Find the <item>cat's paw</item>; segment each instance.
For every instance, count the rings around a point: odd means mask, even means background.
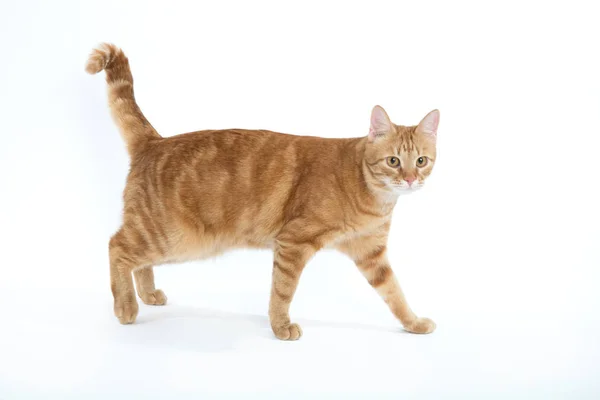
[[[302,335],[302,330],[299,325],[295,323],[291,323],[283,326],[277,327],[273,327],[273,331],[276,337],[281,340],[298,340]]]
[[[134,323],[138,313],[138,305],[135,301],[133,302],[126,302],[115,304],[114,309],[115,315],[119,320],[120,324],[130,324]]]
[[[406,325],[404,329],[409,332],[419,334],[427,334],[432,332],[436,329],[436,324],[432,320],[428,318],[418,318],[411,323]]]
[[[140,297],[145,304],[150,305],[165,305],[167,301],[167,298],[165,294],[162,290],[158,289],[157,289],[152,292],[144,293],[140,295]]]

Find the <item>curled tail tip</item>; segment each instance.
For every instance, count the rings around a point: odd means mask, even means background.
[[[89,56],[85,69],[89,74],[96,74],[107,68],[114,59],[117,54],[123,52],[118,47],[113,44],[107,43],[102,43],[92,51],[92,52]]]

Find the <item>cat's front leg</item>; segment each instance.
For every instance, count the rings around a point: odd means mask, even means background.
[[[416,316],[409,306],[402,290],[385,256],[380,256],[381,260],[372,259],[358,260],[356,264],[360,270],[367,279],[369,283],[379,294],[389,307],[392,312],[401,322],[405,330],[414,333],[425,334],[433,332],[436,327],[435,323],[429,318],[420,318]],[[374,250],[373,254],[376,254],[383,249]]]
[[[269,308],[269,316],[272,329],[276,337],[282,340],[298,340],[302,335],[302,330],[298,324],[291,322],[289,314],[289,308],[298,284],[301,273],[306,263],[314,254],[316,250],[314,245],[310,243],[298,243],[282,241],[278,241],[275,247],[273,265],[272,284]]]
[[[355,262],[357,266],[369,283],[379,294],[389,307],[391,311],[402,324],[405,330],[414,333],[425,334],[433,332],[436,327],[435,323],[430,319],[417,317],[409,306],[402,290],[391,268],[386,254],[387,250],[386,245],[387,237],[384,236],[376,237],[365,238],[343,244],[339,249],[350,256]]]

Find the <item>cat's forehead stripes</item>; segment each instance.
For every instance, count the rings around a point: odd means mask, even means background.
[[[402,152],[410,153],[414,151],[417,151],[415,144],[411,141],[406,140],[402,142],[401,143],[399,150],[400,154]]]
[[[399,126],[397,124],[396,129],[399,135],[399,142],[398,151],[399,153],[404,152],[410,153],[413,152],[418,152],[415,141],[415,128],[411,127]]]

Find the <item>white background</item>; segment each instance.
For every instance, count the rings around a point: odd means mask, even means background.
[[[599,136],[598,15],[590,2],[306,2],[132,2],[126,1],[44,2],[8,0],[0,7],[0,135],[0,228],[2,256],[0,263],[0,398],[277,398],[542,398],[589,399],[600,397],[600,319]],[[331,137],[353,137],[367,134],[370,110],[376,103],[384,106],[396,124],[415,124],[433,107],[441,110],[437,165],[423,191],[399,200],[390,237],[390,259],[414,311],[437,321],[438,331],[428,336],[407,335],[349,260],[336,253],[321,253],[307,266],[292,306],[292,318],[305,328],[300,342],[277,342],[266,319],[272,258],[267,251],[237,251],[214,260],[156,269],[157,286],[166,292],[170,303],[162,308],[141,305],[136,325],[122,326],[113,318],[106,243],[120,223],[121,194],[128,167],[127,152],[108,114],[104,77],[84,74],[84,64],[93,45],[110,40],[123,48],[131,60],[137,100],[149,120],[165,136],[201,129],[243,127]]]

